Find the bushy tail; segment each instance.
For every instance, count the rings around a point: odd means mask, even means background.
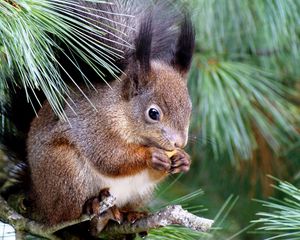
[[[0,131],[0,162],[3,166],[1,174],[5,176],[0,183],[1,195],[8,196],[11,192],[15,192],[21,190],[26,191],[29,186],[29,171],[26,159],[26,140],[29,130],[31,122],[36,115],[35,111],[40,107],[36,99],[43,101],[45,98],[42,92],[36,92],[36,97],[33,96],[33,93],[29,93],[22,89],[14,86],[10,86],[12,90],[6,97],[6,102],[1,102],[0,115],[1,126]],[[27,102],[29,97],[31,97],[31,104]]]
[[[161,1],[141,0],[119,0],[109,1],[111,4],[103,3],[96,3],[84,1],[79,2],[88,9],[91,9],[83,15],[91,24],[95,24],[100,28],[104,30],[105,34],[99,39],[97,39],[102,45],[111,49],[116,53],[109,56],[119,69],[123,70],[127,67],[129,63],[128,61],[135,52],[135,42],[138,38],[140,25],[150,17],[151,18],[152,34],[151,59],[159,59],[171,64],[174,53],[179,32],[179,27],[184,17],[182,6],[180,7],[171,1],[159,0]],[[80,14],[79,10],[77,13]]]

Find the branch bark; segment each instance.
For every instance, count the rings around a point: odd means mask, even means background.
[[[154,228],[164,227],[170,225],[180,225],[198,231],[205,232],[209,231],[214,221],[208,219],[202,218],[192,214],[185,210],[179,205],[175,205],[173,206],[169,206],[158,212],[149,215],[136,221],[134,224],[126,222],[119,224],[111,221],[98,235],[102,237],[106,235],[110,237],[124,234],[128,234],[144,232]],[[90,216],[84,215],[79,219],[72,221],[49,227],[49,226],[39,223],[24,217],[12,209],[4,199],[0,195],[0,221],[11,225],[15,228],[16,232],[24,232],[50,239],[56,240],[60,238],[55,237],[55,232],[56,232],[70,226],[94,219],[100,217],[96,216]],[[113,196],[109,196],[101,202],[100,213],[105,212],[115,204],[115,199]]]
[[[67,227],[75,225],[84,222],[89,221],[96,216],[93,215],[89,216],[85,215],[78,219],[66,222],[56,225],[52,226],[48,226],[29,219],[24,217],[11,208],[5,200],[0,196],[0,221],[9,224],[18,232],[26,232],[38,236],[46,238],[55,240],[59,239],[54,234],[54,233]],[[115,199],[113,196],[109,196],[102,201],[100,205],[100,214],[106,211],[114,205],[115,205]]]
[[[149,230],[154,228],[158,228],[170,225],[180,225],[192,229],[196,231],[204,232],[208,232],[212,226],[213,222],[214,221],[200,217],[199,217],[185,210],[179,205],[175,205],[171,206],[168,206],[158,212],[151,214],[146,217],[140,219],[133,223],[126,222],[122,224],[114,223],[109,224],[99,235],[100,237],[107,236],[118,235],[136,233],[145,232]]]

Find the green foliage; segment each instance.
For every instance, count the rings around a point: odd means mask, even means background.
[[[196,52],[189,79],[194,111],[192,122],[191,135],[195,135],[198,143],[190,148],[194,158],[191,171],[176,184],[176,188],[164,185],[163,194],[166,200],[153,207],[159,207],[200,187],[207,193],[184,206],[203,211],[202,204],[209,208],[209,214],[213,216],[231,193],[240,195],[239,200],[221,226],[228,231],[204,236],[186,229],[171,227],[151,231],[148,239],[162,239],[163,234],[166,238],[197,239],[201,238],[222,239],[226,236],[230,239],[243,239],[244,227],[254,218],[251,214],[260,210],[258,205],[250,200],[254,196],[262,198],[262,190],[267,181],[259,182],[267,174],[274,173],[291,181],[300,179],[299,166],[300,139],[295,130],[299,128],[300,48],[300,0],[275,0],[271,1],[259,0],[230,0],[226,1],[208,0],[181,0],[191,7],[197,34]],[[91,42],[86,35],[86,31],[92,31],[102,36],[101,29],[86,25],[81,19],[69,20],[72,15],[72,11],[64,11],[63,15],[53,11],[61,8],[64,3],[71,3],[70,8],[77,8],[77,0],[22,0],[14,1],[18,8],[8,3],[12,1],[0,0],[0,91],[1,104],[7,91],[7,83],[3,80],[13,76],[13,72],[17,72],[19,76],[13,79],[18,86],[26,86],[28,90],[40,88],[45,92],[54,110],[63,117],[63,113],[60,103],[67,97],[68,89],[61,79],[53,49],[61,50],[47,35],[54,35],[62,41],[69,44],[72,51],[94,66],[96,62],[113,71],[117,69],[104,62],[107,49]],[[280,182],[277,188],[287,197],[282,200],[274,199],[262,202],[271,212],[260,211],[260,219],[256,221],[264,225],[260,229],[261,233],[271,232],[273,237],[288,239],[299,239],[299,190],[286,182]],[[81,40],[86,40],[87,44],[83,45]],[[241,162],[240,158],[249,160]],[[252,234],[251,239],[257,238]]]
[[[266,239],[300,239],[300,189],[289,183],[285,181],[276,180],[278,181],[278,186],[274,186],[283,196],[279,198],[271,198],[267,201],[257,201],[261,203],[268,210],[265,212],[261,212],[257,213],[258,219],[251,222],[259,224],[258,232],[267,233],[272,236]]]
[[[224,223],[231,211],[234,207],[239,198],[231,196],[224,202],[222,207],[218,211],[214,219],[214,223],[212,228],[210,232],[206,233],[199,232],[179,226],[169,226],[161,228],[156,229],[152,229],[148,234],[147,239],[152,240],[165,240],[170,239],[179,240],[183,239],[187,240],[202,239],[218,239],[226,237],[223,228],[225,227]],[[179,204],[183,206],[187,210],[192,213],[197,214],[203,215],[207,209],[204,209],[202,205],[198,205],[195,203],[199,203],[200,199],[204,192],[200,188],[198,190],[178,198],[172,201],[167,201],[166,200],[167,204],[158,204],[151,210],[155,209],[158,210],[166,205],[175,204]],[[164,190],[157,192],[161,200],[163,199],[166,192]],[[173,181],[177,182],[178,178]]]
[[[200,49],[232,58],[238,55],[247,55],[253,53],[259,56],[266,55],[271,58],[275,56],[277,59],[280,55],[288,53],[298,58],[299,48],[298,24],[300,17],[299,11],[300,9],[300,3],[294,0],[290,1],[283,0],[269,1],[264,1],[260,0],[256,1],[247,0],[243,1],[236,0],[224,1],[216,1],[198,0],[193,2],[194,14],[197,22],[198,38],[198,42]]]
[[[63,51],[53,38],[55,38],[66,44],[70,48],[71,54],[77,55],[87,63],[98,73],[99,77],[105,80],[103,74],[96,68],[96,64],[104,67],[113,74],[117,71],[116,67],[112,64],[108,54],[118,55],[112,49],[95,42],[88,33],[93,32],[94,36],[101,38],[104,34],[100,26],[93,24],[88,24],[86,20],[90,17],[91,13],[86,9],[79,5],[78,1],[72,0],[64,0],[60,1],[50,0],[22,0],[16,1],[0,0],[0,70],[1,93],[9,89],[7,81],[12,81],[14,86],[23,87],[29,91],[33,91],[40,89],[44,92],[49,102],[54,110],[59,116],[64,118],[64,114],[62,104],[68,97],[68,87],[61,77],[61,73],[59,67],[64,71],[64,66],[60,67],[54,51]],[[79,17],[73,10],[76,9],[86,13],[86,17],[83,16]],[[76,62],[72,60],[72,56],[66,56],[71,60],[75,67],[78,67]],[[104,4],[109,4],[105,1],[95,1]],[[27,100],[31,102],[32,98]]]
[[[170,240],[168,239],[176,240],[180,240],[184,239],[188,240],[201,239],[209,239],[211,238],[211,234],[198,232],[194,231],[193,230],[177,226],[169,226],[163,228],[151,230],[149,233],[149,236],[147,236],[147,239],[152,240]]]
[[[291,142],[290,138],[295,132],[292,123],[295,122],[295,116],[292,106],[283,96],[289,94],[286,88],[270,74],[246,63],[227,61],[213,62],[211,63],[197,54],[195,57],[194,70],[191,75],[192,80],[190,87],[194,102],[194,109],[196,117],[194,119],[195,126],[201,124],[201,136],[207,145],[207,139],[213,142],[212,147],[214,156],[218,158],[225,152],[228,152],[231,159],[235,159],[236,155],[244,159],[250,159],[253,149],[257,147],[253,129],[258,129],[267,140],[270,145],[274,150],[278,150],[283,143],[287,144]]]
[[[184,183],[185,174],[181,174],[175,177],[171,177],[166,181],[160,185],[155,195],[155,200],[151,203],[150,208],[151,212],[160,210],[162,208],[168,205],[177,204],[181,205],[185,209],[199,216],[214,220],[213,226],[210,232],[206,233],[196,232],[192,230],[178,226],[170,226],[157,229],[153,229],[148,233],[147,239],[185,239],[189,240],[198,239],[237,239],[233,238],[242,234],[245,230],[238,231],[232,234],[232,229],[238,227],[235,223],[230,220],[238,202],[240,201],[239,197],[231,195],[219,204],[214,203],[213,208],[208,210],[205,206],[208,205],[204,198],[207,198],[207,194],[201,189],[197,189],[197,188],[194,182],[190,181],[188,183]],[[194,186],[196,190],[193,191]]]
[[[291,89],[282,83],[287,81],[286,77],[299,72],[295,64],[299,58],[300,39],[298,35],[298,22],[300,18],[300,4],[296,1],[240,1],[236,0],[226,1],[213,1],[199,0],[192,3],[197,31],[197,46],[196,53],[190,76],[190,86],[194,107],[194,127],[197,134],[202,139],[204,144],[211,142],[213,157],[218,159],[222,154],[227,154],[231,160],[240,159],[251,159],[253,150],[258,147],[254,134],[256,130],[263,136],[273,150],[277,151],[290,144],[295,136],[294,125],[298,121],[296,109],[286,98],[295,94]],[[290,86],[296,76],[294,75],[289,84]]]
[[[269,174],[292,181],[299,178],[300,155],[299,132],[300,115],[299,102],[300,97],[299,92],[300,69],[299,64],[300,34],[299,30],[300,8],[300,2],[296,0],[287,1],[283,0],[266,1],[262,0],[231,0],[227,1],[207,0],[184,1],[191,7],[196,29],[196,51],[189,79],[189,85],[193,103],[193,114],[191,130],[190,152],[193,156],[193,162],[191,170],[188,175],[181,180],[182,184],[188,185],[190,190],[200,186],[206,193],[201,202],[213,213],[215,208],[224,202],[229,194],[238,194],[240,198],[227,221],[227,228],[232,234],[246,228],[256,212],[260,211],[261,207],[257,202],[252,202],[250,198],[255,197],[263,198],[273,193],[269,186],[272,180],[264,177]],[[232,239],[246,239],[244,232]],[[255,239],[260,237],[251,235],[249,239]]]

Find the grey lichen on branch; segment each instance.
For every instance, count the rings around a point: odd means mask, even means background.
[[[63,223],[59,225],[55,226],[48,226],[29,219],[22,216],[12,209],[4,199],[0,195],[0,221],[4,223],[10,224],[16,231],[16,235],[17,239],[23,239],[19,236],[25,236],[21,233],[27,233],[49,239],[58,240],[54,233],[69,226],[71,226],[91,219],[91,217],[85,215],[80,218],[70,222]]]
[[[208,232],[211,228],[213,224],[213,220],[208,219],[197,216],[185,210],[179,205],[171,205],[173,206],[168,206],[158,212],[149,215],[136,221],[136,222],[132,224],[127,222],[120,225],[116,223],[109,224],[100,234],[100,236],[110,236],[113,234],[119,235],[124,234],[136,233],[148,231],[150,229],[168,226],[169,225],[180,225],[192,229],[196,231],[204,232]]]
[[[114,222],[110,222],[102,232],[98,234],[101,237],[118,235],[144,232],[154,228],[164,227],[170,225],[180,225],[201,232],[208,232],[212,226],[213,221],[205,218],[199,217],[185,210],[179,205],[172,205],[174,206],[169,206],[155,213],[153,213],[145,217],[138,220],[134,223],[125,222],[121,224]],[[13,210],[0,195],[0,221],[10,224],[15,228],[17,232],[24,232],[50,239],[59,239],[53,234],[56,232],[70,226],[83,222],[88,221],[96,216],[88,216],[84,215],[79,219],[54,226],[49,227],[49,226],[36,222],[24,217]],[[113,196],[109,196],[104,198],[100,205],[100,214],[106,211],[115,204],[115,199]]]
[[[4,199],[0,195],[0,221],[9,224],[14,227],[17,233],[20,232],[25,232],[34,235],[54,240],[59,239],[53,234],[58,231],[71,226],[84,222],[91,220],[94,216],[90,216],[84,215],[80,218],[72,221],[64,222],[60,224],[52,226],[48,226],[29,219],[22,216],[12,209]],[[115,197],[109,196],[101,202],[99,211],[102,213],[106,211],[110,208],[115,204]]]

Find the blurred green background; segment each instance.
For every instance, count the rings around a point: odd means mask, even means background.
[[[165,193],[167,199],[171,200],[177,196],[187,194],[201,188],[205,193],[191,201],[191,205],[203,205],[209,210],[200,214],[213,219],[228,199],[233,205],[221,226],[223,230],[217,230],[211,239],[263,239],[278,235],[282,232],[291,233],[277,239],[300,239],[300,228],[299,221],[288,219],[288,215],[295,215],[295,219],[300,218],[298,204],[294,204],[290,212],[280,212],[277,221],[277,231],[273,228],[259,232],[255,230],[263,224],[250,225],[252,220],[261,218],[256,213],[268,211],[272,213],[273,209],[263,207],[261,202],[253,201],[253,199],[267,199],[271,196],[281,199],[287,196],[270,185],[278,185],[277,181],[267,175],[271,175],[290,182],[299,187],[300,145],[299,131],[300,93],[299,51],[300,47],[300,1],[230,0],[226,1],[204,0],[185,1],[191,7],[197,34],[197,46],[189,80],[189,85],[193,103],[193,117],[190,131],[189,152],[192,156],[193,162],[190,172],[180,178],[179,182]],[[285,231],[279,231],[280,220],[285,223]],[[291,195],[299,205],[299,196],[292,191]],[[264,225],[270,224],[267,220]]]
[[[203,215],[213,218],[223,204],[232,195],[239,197],[223,224],[224,229],[216,239],[226,239],[248,226],[251,220],[260,218],[254,214],[267,210],[252,199],[266,199],[271,196],[281,199],[286,196],[275,189],[270,185],[278,185],[277,181],[267,176],[271,175],[290,182],[299,187],[300,167],[300,140],[299,136],[300,98],[300,54],[300,1],[230,0],[226,1],[204,0],[187,1],[191,6],[197,34],[197,46],[189,81],[190,92],[193,100],[193,115],[190,133],[189,151],[194,159],[190,172],[180,179],[180,183],[171,189],[174,194],[187,194],[199,188],[204,189],[204,195],[198,197],[194,204],[202,204],[209,210]],[[254,230],[261,226],[257,225],[244,231],[232,239],[264,239],[268,236],[276,236],[275,232],[269,235],[253,234]],[[299,222],[286,223],[286,232],[298,231],[298,235],[288,236],[284,239],[300,239],[300,227]],[[300,214],[294,210],[290,214]]]
[[[186,207],[198,211],[201,215],[212,219],[218,216],[218,228],[210,235],[199,235],[180,229],[181,233],[175,238],[173,228],[151,233],[150,239],[172,239],[198,239],[202,238],[221,239],[263,239],[279,234],[273,229],[257,232],[256,228],[267,225],[269,221],[250,225],[250,221],[261,218],[255,214],[262,212],[271,212],[275,209],[263,207],[261,202],[253,201],[253,199],[267,199],[271,196],[282,200],[288,193],[294,201],[279,202],[280,206],[290,205],[290,212],[279,211],[280,217],[276,220],[278,224],[284,223],[286,228],[282,231],[293,235],[282,236],[277,239],[300,239],[300,222],[286,219],[287,215],[291,214],[300,219],[300,198],[298,190],[300,175],[300,139],[299,135],[300,93],[300,0],[183,0],[177,1],[191,9],[191,14],[195,24],[197,45],[193,62],[189,77],[189,87],[193,105],[193,112],[188,150],[193,160],[190,172],[179,177],[172,177],[158,189],[158,196],[151,206],[155,208],[183,196],[187,197],[179,199],[180,204],[186,202]],[[8,65],[7,61],[14,63],[15,59],[5,59],[8,44],[4,34],[0,38],[0,83],[4,99],[5,79],[10,73],[12,65]],[[283,191],[276,190],[272,185],[281,185],[278,181],[267,175],[293,183],[296,188],[288,187]],[[31,5],[37,1],[15,1]],[[7,17],[0,12],[0,22]],[[44,32],[40,31],[38,36],[43,36]],[[16,64],[17,68],[22,70],[21,65]],[[4,33],[2,28],[0,23],[0,33]],[[42,68],[48,68],[45,63]],[[42,30],[47,32],[47,27]],[[29,24],[31,19],[27,18]]]

